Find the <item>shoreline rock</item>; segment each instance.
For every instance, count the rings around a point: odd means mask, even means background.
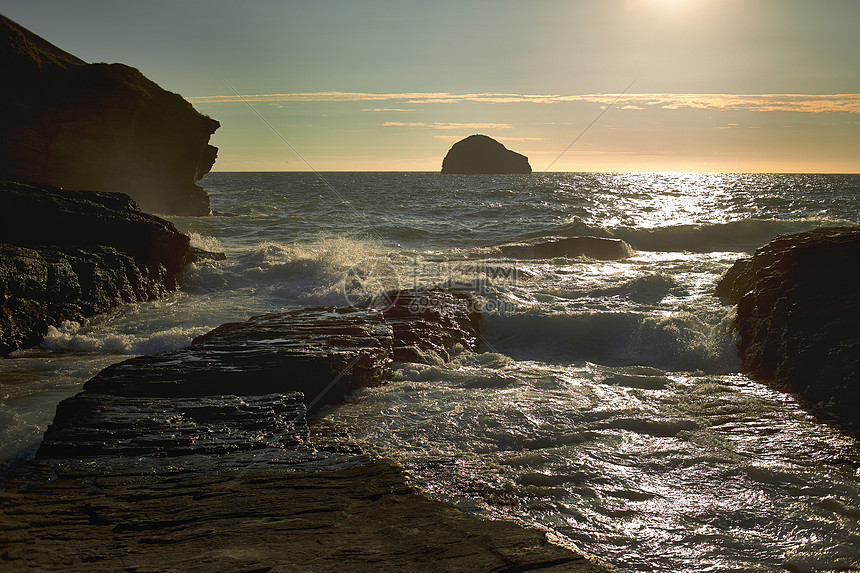
[[[606,572],[607,568],[573,550],[548,542],[546,532],[510,522],[485,521],[432,498],[411,484],[404,470],[390,463],[369,460],[355,444],[326,443],[325,436],[309,434],[307,412],[339,400],[357,388],[386,382],[392,359],[428,361],[432,352],[444,359],[458,346],[473,348],[477,345],[477,316],[471,312],[467,295],[440,290],[391,292],[387,308],[314,308],[255,317],[245,322],[226,324],[198,338],[186,349],[132,359],[107,368],[84,385],[83,392],[62,402],[34,462],[20,467],[0,485],[0,554],[7,565],[99,571],[133,568],[220,571],[253,568],[318,571],[367,570],[465,571],[472,570]]]
[[[527,157],[523,155],[507,149],[503,144],[485,135],[475,134],[455,143],[450,149],[443,160],[441,173],[446,174],[531,174],[532,170]]]
[[[172,223],[141,211],[129,196],[117,193],[66,190],[44,185],[37,186],[0,180],[0,356],[38,344],[47,332],[48,326],[56,326],[67,320],[80,321],[124,303],[153,300],[177,289],[177,275],[187,262],[216,255],[190,249],[188,237],[178,231]]]
[[[0,96],[0,178],[68,188],[128,193],[145,211],[183,215],[207,215],[210,211],[208,193],[195,183],[211,170],[218,149],[208,144],[210,137],[220,126],[219,122],[199,113],[180,95],[164,90],[136,69],[122,64],[86,63],[19,25],[0,15],[0,58],[6,82]]]
[[[719,281],[714,293],[737,305],[735,327],[739,335],[738,349],[744,369],[756,377],[798,394],[816,410],[837,417],[841,424],[856,432],[860,426],[860,346],[860,290],[857,286],[856,272],[860,265],[860,227],[818,228],[808,232],[779,236],[757,250],[752,257],[738,260]]]

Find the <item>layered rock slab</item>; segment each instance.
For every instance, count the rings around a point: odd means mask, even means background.
[[[860,305],[857,271],[860,267],[860,227],[814,229],[808,232],[779,236],[757,250],[752,257],[737,261],[719,281],[715,293],[738,305],[735,324],[739,337],[738,347],[743,367],[753,375],[799,394],[807,401],[855,425],[860,421]]]
[[[409,483],[402,469],[388,463],[375,463],[335,471],[311,473],[271,469],[245,468],[206,474],[180,471],[100,472],[97,464],[86,471],[65,470],[58,478],[46,468],[0,483],[0,554],[7,566],[69,571],[164,570],[202,571],[307,571],[320,573],[350,571],[533,571],[595,573],[607,570],[575,552],[547,542],[546,533],[507,522],[487,521],[462,513],[450,505],[429,499]]]

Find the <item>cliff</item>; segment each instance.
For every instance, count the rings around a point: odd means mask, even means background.
[[[0,64],[4,72],[4,89],[0,91],[0,179],[23,181],[67,188],[127,193],[146,211],[184,215],[205,215],[209,213],[209,197],[195,182],[211,169],[218,151],[207,142],[220,123],[200,114],[182,97],[161,88],[136,69],[122,64],[86,63],[0,15]]]
[[[181,233],[169,222],[141,211],[127,195],[101,192],[62,190],[51,187],[0,181],[0,356],[39,343],[50,325],[58,325],[65,320],[79,321],[126,302],[151,300],[177,288],[176,276],[194,254],[189,247],[189,238]]]
[[[857,282],[857,271],[860,267],[860,227],[816,229],[808,232],[779,236],[757,250],[751,258],[738,260],[718,283],[716,293],[737,304],[736,328],[739,335],[738,349],[744,368],[754,376],[799,394],[806,402],[851,424],[860,423],[860,289]]]
[[[508,149],[497,141],[487,136],[477,134],[468,137],[454,144],[444,158],[441,173],[446,174],[530,174],[532,170],[527,157]]]

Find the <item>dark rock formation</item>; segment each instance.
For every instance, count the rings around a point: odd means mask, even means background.
[[[301,394],[296,392],[258,396],[200,396],[192,398],[145,398],[88,393],[60,403],[53,425],[39,451],[42,458],[82,458],[105,455],[143,456],[212,455],[267,448],[308,449],[306,416]]]
[[[560,257],[573,257],[584,256],[601,260],[614,260],[626,258],[632,255],[634,251],[630,245],[621,239],[606,238],[586,236],[579,236],[575,237],[559,238],[550,237],[541,239],[533,242],[501,245],[488,250],[489,253],[497,253],[503,256],[519,259],[540,259]]]
[[[756,251],[753,257],[737,261],[718,283],[716,293],[738,305],[735,326],[740,336],[738,347],[744,368],[756,377],[771,381],[802,396],[806,401],[846,420],[860,422],[860,312],[860,291],[857,280],[857,271],[860,267],[860,228],[824,228],[802,233],[779,236]]]
[[[432,353],[445,361],[449,361],[449,352],[457,346],[469,350],[476,350],[478,346],[478,327],[479,315],[474,309],[472,299],[466,294],[453,291],[435,289],[423,290],[397,291],[389,295],[394,303],[382,311],[385,321],[392,327],[394,340],[393,359],[399,362],[428,362]]]
[[[132,397],[177,398],[230,395],[252,396],[301,392],[307,397],[309,409],[340,400],[357,388],[381,384],[389,376],[393,341],[391,327],[384,323],[381,313],[373,310],[327,307],[258,316],[244,322],[226,324],[194,340],[191,346],[171,352],[135,358],[110,366],[83,385],[86,392]]]
[[[69,188],[127,193],[146,211],[190,215],[209,214],[209,195],[194,183],[208,172],[215,160],[217,149],[208,144],[210,136],[219,126],[218,122],[197,112],[181,96],[164,90],[133,68],[120,64],[87,64],[0,15],[0,63],[4,72],[4,89],[0,91],[0,179],[18,180]]]
[[[470,310],[468,295],[439,290],[393,292],[393,304],[382,312],[368,308],[313,308],[254,317],[244,322],[225,324],[194,340],[189,347],[156,355],[133,358],[107,368],[85,383],[83,392],[62,402],[41,446],[39,456],[139,455],[146,453],[172,456],[242,448],[240,442],[257,432],[251,448],[306,443],[305,407],[311,412],[326,404],[336,403],[359,388],[381,384],[389,378],[391,361],[427,361],[431,352],[446,360],[456,344],[474,350],[477,346],[477,315]],[[305,402],[299,412],[284,399],[294,394]],[[277,444],[260,436],[279,433]]]
[[[530,174],[532,170],[527,157],[508,149],[497,141],[487,136],[477,134],[468,137],[454,144],[444,158],[441,173],[446,174]]]
[[[0,181],[0,356],[39,343],[50,325],[57,325],[66,320],[80,321],[122,303],[155,299],[177,288],[176,275],[183,267],[189,252],[189,239],[167,221],[140,211],[129,197],[121,194],[65,190]]]

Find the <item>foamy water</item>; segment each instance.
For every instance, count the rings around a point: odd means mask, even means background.
[[[181,292],[158,301],[124,307],[80,325],[66,322],[51,329],[41,348],[0,363],[0,460],[12,461],[32,455],[59,399],[75,392],[89,375],[126,356],[177,348],[219,324],[261,313],[315,305],[343,305],[365,300],[388,288],[445,285],[471,290],[484,313],[480,353],[460,352],[449,364],[397,365],[392,384],[360,392],[351,402],[327,412],[332,421],[345,424],[365,449],[403,464],[426,488],[472,512],[533,522],[629,571],[807,571],[860,567],[860,486],[857,443],[815,420],[789,397],[740,375],[731,323],[733,310],[710,295],[717,279],[731,264],[777,234],[858,222],[860,177],[799,175],[565,174],[522,176],[443,176],[435,173],[325,174],[334,190],[311,174],[214,174],[205,179],[215,209],[237,216],[172,219],[199,247],[227,252],[227,261],[202,261],[185,269]],[[631,258],[600,262],[587,257],[521,260],[489,255],[491,245],[579,235],[620,238],[634,248]]]

